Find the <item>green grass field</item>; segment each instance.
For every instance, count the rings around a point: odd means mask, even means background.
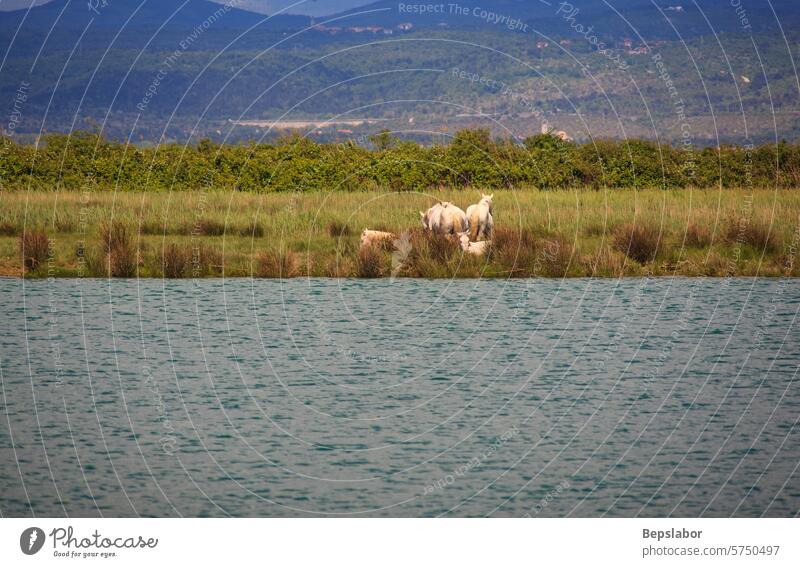
[[[496,191],[494,201],[495,236],[489,256],[471,257],[447,240],[422,234],[418,215],[438,199],[452,201],[463,209],[480,198],[480,190],[443,190],[432,194],[380,192],[362,192],[257,194],[233,192],[114,193],[110,192],[0,192],[0,276],[171,277],[374,277],[394,275],[404,277],[610,277],[652,275],[763,276],[800,275],[794,253],[800,241],[800,192],[789,190],[713,190]],[[359,252],[359,234],[364,227],[401,233],[410,229],[402,250],[384,249]]]

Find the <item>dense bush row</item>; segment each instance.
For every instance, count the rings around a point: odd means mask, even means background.
[[[602,140],[576,145],[548,135],[535,136],[518,143],[508,140],[493,140],[485,129],[459,132],[448,145],[423,146],[389,137],[386,133],[371,137],[372,150],[353,144],[320,144],[297,136],[274,144],[252,144],[248,146],[218,146],[205,140],[194,146],[166,145],[149,148],[121,145],[88,134],[44,136],[37,147],[17,144],[9,138],[0,138],[0,173],[3,189],[27,188],[79,190],[89,185],[100,189],[141,190],[188,190],[204,188],[232,188],[243,191],[326,191],[386,188],[397,190],[424,190],[440,186],[502,188],[532,186],[547,189],[573,187],[699,187],[768,186],[795,187],[800,185],[800,146],[783,143],[752,148],[730,147],[688,150],[641,140],[616,141]]]

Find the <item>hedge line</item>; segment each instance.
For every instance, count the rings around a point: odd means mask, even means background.
[[[773,186],[792,187],[800,186],[800,145],[784,143],[754,147],[690,148],[661,145],[645,140],[612,141],[600,140],[583,144],[570,143],[549,135],[537,135],[518,143],[508,140],[493,140],[487,130],[467,130],[457,133],[449,144],[428,146],[392,138],[387,132],[371,137],[371,150],[352,143],[320,144],[301,137],[286,138],[274,144],[216,145],[205,139],[195,146],[170,145],[145,148],[112,142],[89,133],[44,135],[37,147],[18,144],[10,138],[0,138],[0,181],[4,190],[25,188],[78,190],[90,185],[105,189],[136,190],[191,190],[201,188],[230,188],[252,192],[371,189],[426,190],[440,186],[501,188],[534,187],[549,189],[576,187],[644,188]]]

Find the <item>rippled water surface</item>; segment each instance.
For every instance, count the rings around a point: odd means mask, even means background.
[[[664,280],[473,281],[378,280],[206,281],[0,280],[0,373],[2,380],[0,427],[0,511],[2,515],[93,516],[289,516],[294,515],[493,516],[794,516],[800,504],[800,391],[798,382],[800,282],[793,280]]]

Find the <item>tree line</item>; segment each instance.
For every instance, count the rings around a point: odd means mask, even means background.
[[[425,145],[396,138],[385,131],[370,137],[368,145],[351,142],[322,144],[299,136],[288,137],[271,144],[219,145],[204,139],[194,145],[163,144],[149,148],[108,141],[93,133],[43,135],[37,145],[21,144],[8,137],[0,137],[0,187],[4,190],[24,189],[73,190],[175,190],[222,189],[258,192],[305,191],[348,191],[378,189],[406,191],[431,190],[440,187],[520,188],[559,189],[575,188],[782,187],[800,187],[800,145],[784,143],[756,146],[725,146],[718,148],[697,148],[665,145],[645,140],[597,140],[578,144],[550,135],[536,135],[523,140],[493,139],[488,130],[465,130],[457,133],[447,144]]]

